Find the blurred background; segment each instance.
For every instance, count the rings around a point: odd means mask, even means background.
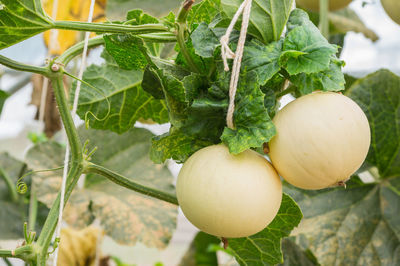
[[[360,33],[349,32],[345,37],[341,59],[346,62],[343,72],[357,77],[361,77],[382,68],[386,68],[400,75],[400,26],[392,21],[383,9],[379,0],[354,0],[350,6],[362,20],[366,27],[375,32],[379,39],[374,42]],[[27,137],[29,133],[41,133],[44,127],[43,123],[39,122],[35,119],[37,112],[37,100],[33,99],[33,86],[31,82],[31,76],[25,73],[18,73],[0,66],[0,88],[12,94],[5,103],[0,118],[0,152],[6,151],[16,158],[23,161],[26,150],[32,145],[32,141]],[[101,247],[104,254],[116,256],[126,263],[137,265],[178,265],[186,251],[197,231],[180,213],[178,217],[178,226],[174,234],[170,245],[162,251],[154,248],[148,248],[141,244],[131,247],[117,245],[111,238],[105,237]],[[179,0],[168,1],[128,0],[109,0],[106,6],[106,15],[108,19],[115,20],[123,18],[125,14],[121,12],[134,8],[142,8],[146,11],[155,15],[164,15],[166,11],[176,8],[180,4]],[[0,54],[21,62],[39,65],[43,65],[48,54],[42,34],[0,51]],[[138,123],[137,127],[146,127],[156,134],[160,134],[168,131],[169,125],[145,125]],[[100,54],[102,49],[95,49],[90,52],[88,64],[101,63]],[[21,241],[0,241],[0,247],[8,249]],[[175,178],[179,170],[180,166],[170,162],[169,167]],[[283,100],[283,105],[292,99],[286,96]],[[233,261],[226,260],[226,265],[234,265]],[[11,260],[16,265],[24,265],[16,260]],[[77,117],[76,124],[83,123]],[[65,142],[61,135],[59,140]],[[0,259],[0,265],[5,265]]]

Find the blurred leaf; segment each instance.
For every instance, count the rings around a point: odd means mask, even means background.
[[[376,166],[379,170],[380,176],[384,178],[397,175],[400,175],[400,152],[398,147],[400,146],[400,130],[399,126],[400,120],[400,77],[387,70],[383,69],[369,75],[356,81],[346,93],[350,97],[359,104],[367,116],[370,124],[371,132],[371,146],[366,161],[369,165]]]
[[[236,259],[240,265],[250,265],[254,266],[263,265],[274,265],[283,262],[283,257],[281,249],[281,242],[282,238],[289,236],[290,232],[298,225],[302,217],[301,210],[293,199],[284,193],[283,196],[281,206],[278,213],[272,222],[262,231],[250,237],[229,239],[229,247],[233,252]]]
[[[176,226],[177,207],[173,205],[135,192],[119,186],[100,176],[91,174],[87,176],[84,189],[74,191],[65,210],[64,217],[68,224],[76,227],[83,228],[92,222],[95,218],[100,221],[107,235],[111,236],[114,240],[121,244],[132,245],[139,241],[150,247],[164,248],[168,243]],[[98,150],[92,157],[92,161],[134,180],[144,185],[168,192],[174,193],[172,182],[173,177],[165,166],[153,164],[149,158],[150,140],[153,135],[145,129],[132,129],[122,135],[118,135],[109,131],[87,130],[80,128],[79,132],[83,141],[87,139],[90,141],[88,146],[89,150],[97,146]],[[35,146],[27,152],[27,162],[32,169],[40,169],[47,168],[50,164],[57,165],[62,165],[64,153],[63,148],[55,143],[47,142]],[[43,173],[35,175],[34,180],[39,199],[49,205],[55,198],[59,189],[61,180],[61,172],[56,173]]]
[[[298,228],[291,233],[298,239],[296,241],[299,245],[312,251],[321,265],[395,265],[400,259],[400,218],[400,177],[391,178],[380,184],[363,184],[357,177],[353,177],[348,183],[348,188],[327,189],[315,191],[301,190],[287,184],[285,191],[293,197],[300,206],[303,211],[304,218]]]
[[[233,118],[235,127],[235,129],[225,128],[221,138],[222,141],[227,144],[230,152],[236,154],[242,152],[246,149],[260,147],[264,142],[268,142],[276,133],[275,127],[264,105],[264,95],[261,91],[257,79],[257,75],[255,71],[252,71],[241,75],[239,80],[235,103],[235,109]]]
[[[257,38],[265,44],[279,40],[286,24],[287,23],[293,2],[293,0],[254,0],[252,5],[250,21],[248,29],[249,34]],[[242,0],[221,0],[222,9],[231,20],[242,2]]]
[[[150,119],[158,123],[163,123],[168,122],[168,114],[165,102],[154,98],[148,93],[142,89],[140,85],[142,80],[143,72],[136,70],[122,70],[108,54],[104,52],[103,56],[107,61],[100,65],[91,65],[85,71],[82,79],[96,88],[94,88],[82,83],[77,113],[83,119],[88,119],[90,127],[98,129],[107,129],[119,133],[123,133],[130,129],[139,118]],[[72,87],[70,99],[73,99],[76,86],[76,81]]]
[[[56,20],[69,21],[87,21],[90,7],[90,1],[72,0],[64,0],[62,1],[58,1],[58,4]],[[57,39],[57,43],[49,45],[50,39],[50,31],[44,33],[43,35],[46,46],[50,48],[50,53],[53,55],[59,55],[61,54],[70,47],[79,41],[83,39],[83,35],[76,31],[64,30],[58,30]],[[107,0],[97,0],[95,3],[93,17],[93,22],[101,22],[105,21],[105,7]],[[53,3],[54,0],[43,0],[44,9],[49,16],[52,15]]]
[[[19,177],[22,176],[26,168],[25,164],[13,158],[7,153],[0,153],[0,226],[0,239],[4,240],[11,239],[19,239],[23,238],[23,225],[24,221],[27,217],[27,213],[28,209],[26,204],[24,204],[20,201],[13,201],[7,185],[2,175],[5,174],[12,183],[11,186],[15,189]]]
[[[0,50],[22,41],[51,28],[53,21],[43,12],[41,1],[39,0],[0,0],[0,36],[2,36],[0,40]]]
[[[280,57],[280,64],[286,69],[290,75],[295,75],[301,73],[308,74],[323,71],[329,68],[331,58],[337,51],[337,47],[330,44],[328,42],[321,34],[317,27],[310,21],[306,12],[300,9],[294,9],[291,14],[288,23],[288,32],[283,44],[283,51]]]
[[[111,20],[124,20],[128,11],[134,9],[141,9],[148,13],[157,17],[159,17],[166,14],[172,10],[177,10],[180,5],[182,1],[180,0],[163,0],[161,5],[159,0],[107,0],[106,14],[107,18]]]
[[[303,251],[300,246],[296,244],[291,240],[288,238],[286,238],[282,240],[283,261],[284,262],[278,265],[287,266],[315,266],[319,265],[312,253],[311,255],[309,251]]]
[[[2,90],[0,90],[0,115],[2,111],[2,109],[6,100],[9,96],[9,94]]]
[[[361,33],[367,38],[375,42],[379,39],[375,32],[367,27],[353,10],[349,8],[345,8],[338,11],[332,12],[329,13],[329,18],[330,22],[333,26],[332,34],[342,33],[346,33],[352,31],[357,33]]]
[[[197,234],[180,262],[179,266],[218,266],[217,256],[215,251],[210,251],[209,246],[213,244],[218,244],[222,241],[216,237],[202,232],[197,233]]]

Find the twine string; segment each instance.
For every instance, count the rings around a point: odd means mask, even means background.
[[[232,68],[229,91],[229,104],[226,119],[227,126],[232,129],[234,129],[233,117],[235,106],[235,98],[240,74],[241,64],[243,56],[244,47],[246,39],[247,31],[249,23],[251,10],[252,0],[244,0],[240,6],[232,19],[230,24],[227,29],[226,33],[222,36],[220,40],[221,46],[221,54],[224,65],[224,70],[229,71],[227,59],[234,59]],[[242,13],[242,23],[238,42],[236,51],[234,54],[229,47],[229,39],[235,25],[237,21]]]

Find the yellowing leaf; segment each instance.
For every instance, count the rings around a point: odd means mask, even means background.
[[[56,20],[71,21],[87,21],[88,15],[89,15],[90,3],[92,1],[70,0],[64,0],[62,1],[58,1],[57,15]],[[54,55],[58,55],[60,54],[80,40],[82,39],[82,34],[76,31],[58,30],[57,42],[50,46],[50,54]],[[97,0],[95,4],[93,16],[93,22],[101,22],[105,20],[105,12],[106,0]],[[55,0],[44,0],[43,2],[46,13],[50,15],[52,14],[53,2]],[[47,47],[49,47],[50,39],[50,34],[51,30],[44,33],[44,40]]]
[[[72,265],[79,266],[84,266],[95,265],[95,261],[97,248],[98,244],[100,244],[104,233],[101,229],[94,227],[88,227],[82,230],[76,230],[69,228],[64,228],[61,230],[59,255],[57,263],[60,266],[68,266]]]

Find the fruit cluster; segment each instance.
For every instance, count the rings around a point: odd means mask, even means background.
[[[269,154],[272,164],[260,154],[252,150],[247,150],[237,155],[231,154],[224,144],[209,146],[194,153],[183,165],[177,181],[177,198],[184,214],[194,225],[204,232],[217,236],[227,238],[243,237],[255,234],[265,228],[274,218],[278,212],[282,197],[282,184],[279,175],[289,183],[303,189],[321,189],[334,186],[343,185],[362,164],[367,155],[370,143],[370,130],[368,120],[359,106],[349,98],[339,93],[327,92],[314,92],[293,101],[280,110],[273,120],[278,133],[269,142]]]

